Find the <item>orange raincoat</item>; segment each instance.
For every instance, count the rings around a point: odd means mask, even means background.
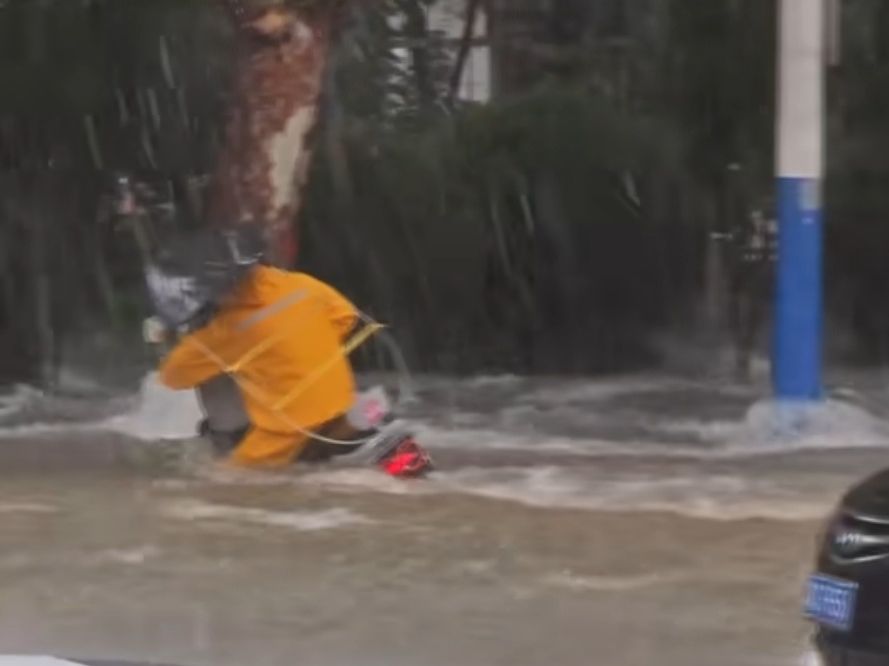
[[[353,372],[342,345],[357,322],[356,308],[332,287],[306,274],[289,272],[258,265],[227,299],[209,324],[182,339],[163,362],[160,371],[160,380],[171,389],[194,388],[225,371],[234,372],[252,389],[242,393],[253,428],[230,457],[233,463],[250,466],[278,467],[291,463],[307,444],[308,437],[298,430],[313,431],[349,410],[354,401],[356,388]]]

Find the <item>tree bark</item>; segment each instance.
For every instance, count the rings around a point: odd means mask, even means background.
[[[237,48],[235,82],[222,148],[208,193],[207,216],[212,225],[226,227],[256,223],[263,226],[271,262],[288,268],[295,261],[297,250],[296,217],[300,209],[311,158],[311,136],[316,122],[333,29],[340,3],[327,0],[291,7],[279,0],[220,0],[232,19],[236,29]]]

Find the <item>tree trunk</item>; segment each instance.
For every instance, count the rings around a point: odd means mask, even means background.
[[[279,266],[291,266],[296,256],[295,219],[300,208],[311,159],[310,139],[315,124],[338,2],[320,0],[309,6],[292,7],[272,0],[220,0],[236,25],[237,47],[235,83],[222,148],[208,194],[207,213],[210,224],[224,227],[246,224],[259,224],[264,228],[271,260]]]

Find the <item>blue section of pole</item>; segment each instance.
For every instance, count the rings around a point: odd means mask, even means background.
[[[773,349],[773,377],[775,396],[778,400],[812,401],[822,399],[823,281],[822,273],[823,233],[823,216],[821,204],[821,182],[817,179],[779,177],[777,181],[779,233]]]

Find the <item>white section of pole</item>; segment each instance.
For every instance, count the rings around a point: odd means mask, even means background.
[[[824,167],[824,86],[825,6],[823,0],[781,0],[778,97],[778,126],[777,169],[779,177],[821,179]]]

